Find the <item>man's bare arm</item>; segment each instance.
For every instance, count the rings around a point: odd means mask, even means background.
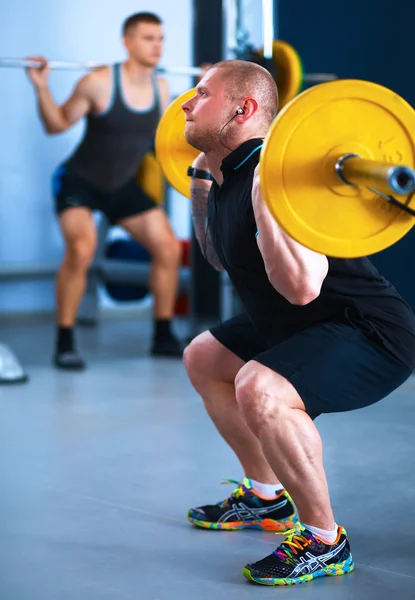
[[[212,182],[207,180],[191,178],[191,209],[192,219],[196,237],[199,243],[203,255],[213,268],[219,271],[224,269],[213,246],[209,230],[207,226],[207,201]],[[208,170],[206,161],[203,155],[199,155],[193,163],[193,167],[199,169]]]
[[[91,102],[88,93],[88,83],[82,78],[76,86],[73,93],[67,101],[62,105],[58,105],[54,100],[48,87],[38,90],[38,108],[45,130],[49,134],[56,134],[61,133],[69,129],[89,112],[91,108]]]
[[[320,293],[322,285],[328,271],[328,260],[325,256],[308,249],[295,241],[281,229],[271,215],[263,199],[260,186],[258,165],[255,174],[252,189],[252,200],[255,219],[258,232],[257,241],[264,263],[268,278],[273,287],[291,303],[297,305],[305,305],[317,298]]]
[[[27,72],[30,79],[34,85],[37,97],[37,102],[39,114],[45,130],[48,134],[57,134],[65,131],[77,122],[90,111],[92,104],[92,79],[95,75],[91,73],[82,78],[77,84],[70,98],[62,105],[57,104],[53,98],[49,88],[48,81],[49,70],[47,65],[47,61],[41,57],[30,57],[42,62],[44,66],[40,68],[28,68]]]

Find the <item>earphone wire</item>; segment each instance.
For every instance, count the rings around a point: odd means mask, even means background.
[[[221,137],[226,126],[237,116],[239,116],[239,114],[243,114],[238,109],[232,117],[225,123],[220,131],[219,136],[219,141],[222,146],[231,151],[236,150],[233,148],[231,148],[222,142]]]

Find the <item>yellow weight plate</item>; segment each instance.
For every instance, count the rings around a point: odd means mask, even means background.
[[[287,42],[280,40],[273,41],[273,56],[277,77],[277,82],[279,94],[279,105],[281,109],[284,106],[300,93],[303,83],[303,67],[300,57],[294,48]]]
[[[283,109],[273,122],[261,151],[260,164],[260,177],[262,194],[271,213],[282,228],[298,242],[318,252],[334,257],[361,257],[381,251],[396,242],[408,232],[415,222],[413,217],[393,206],[373,192],[366,188],[345,185],[338,180],[334,170],[336,158],[349,152],[374,160],[415,167],[415,149],[412,137],[415,131],[415,110],[392,90],[370,82],[354,80],[339,80],[312,87],[298,96]],[[415,199],[408,205],[415,209]]]
[[[279,109],[283,107],[301,92],[303,81],[303,66],[299,55],[292,45],[282,40],[274,40],[273,45],[273,58],[276,75],[276,82],[278,87],[279,99]],[[263,57],[263,49],[258,53]]]
[[[148,152],[144,157],[137,172],[137,181],[146,194],[151,198],[159,205],[163,204],[164,198],[164,182],[162,170],[155,156],[152,152]]]
[[[183,103],[195,95],[195,89],[191,89],[178,97],[171,103],[160,120],[157,128],[155,140],[156,157],[169,183],[173,187],[183,195],[190,198],[190,179],[187,175],[187,168],[192,165],[193,160],[199,155],[199,151],[194,148],[187,143],[184,136],[185,128],[185,115],[181,107]]]

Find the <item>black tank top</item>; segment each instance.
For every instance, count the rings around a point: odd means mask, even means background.
[[[331,320],[345,320],[382,345],[411,369],[415,371],[415,319],[412,311],[393,286],[380,274],[368,258],[350,259],[337,259],[328,257],[329,269],[319,296],[315,300],[304,306],[293,305],[274,289],[269,281],[256,239],[256,226],[251,196],[254,171],[259,159],[262,139],[252,139],[243,144],[224,159],[221,168],[225,180],[220,187],[214,181],[208,199],[208,225],[214,247],[256,329],[269,344],[273,345],[320,321]]]
[[[112,191],[121,187],[133,177],[146,152],[153,146],[156,129],[161,115],[157,82],[154,76],[154,99],[152,104],[148,109],[138,110],[130,107],[124,102],[120,76],[121,65],[116,63],[113,67],[113,88],[109,107],[102,113],[95,115],[90,113],[87,117],[87,124],[84,136],[74,153],[66,162],[67,166],[79,176],[94,186],[104,191]]]

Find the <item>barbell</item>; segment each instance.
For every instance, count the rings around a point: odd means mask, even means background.
[[[52,60],[47,62],[50,69],[61,70],[94,70],[108,65],[109,64],[87,61],[66,61]],[[43,66],[42,62],[34,60],[17,58],[0,58],[0,67],[23,68],[33,67],[34,68],[39,68]],[[196,67],[157,67],[156,71],[161,74],[185,75],[194,76],[198,76],[202,75],[204,71],[200,68]]]
[[[283,40],[273,40],[273,51],[272,59],[279,91],[279,103],[281,108],[301,91],[303,83],[318,83],[337,79],[336,74],[324,73],[314,73],[310,74],[304,73],[301,58],[293,46]],[[59,70],[94,70],[106,66],[102,63],[92,62],[50,60],[48,64],[49,68]],[[191,76],[198,77],[203,75],[205,71],[199,67],[157,67],[156,72],[160,74]],[[18,58],[4,58],[0,59],[0,67],[18,68],[41,67],[42,63],[38,61]],[[260,61],[264,50],[257,50],[251,58]]]
[[[266,135],[260,156],[260,186],[265,203],[278,225],[299,243],[315,251],[332,257],[351,258],[374,254],[392,245],[405,235],[415,223],[415,148],[412,136],[415,131],[415,111],[405,100],[389,89],[371,82],[358,80],[337,80],[312,87],[298,95],[279,112]],[[184,139],[185,117],[181,105],[195,94],[195,90],[189,90],[176,99],[168,108],[158,124],[155,141],[156,156],[168,182],[183,195],[190,197],[190,181],[187,175],[187,169],[199,153]]]

